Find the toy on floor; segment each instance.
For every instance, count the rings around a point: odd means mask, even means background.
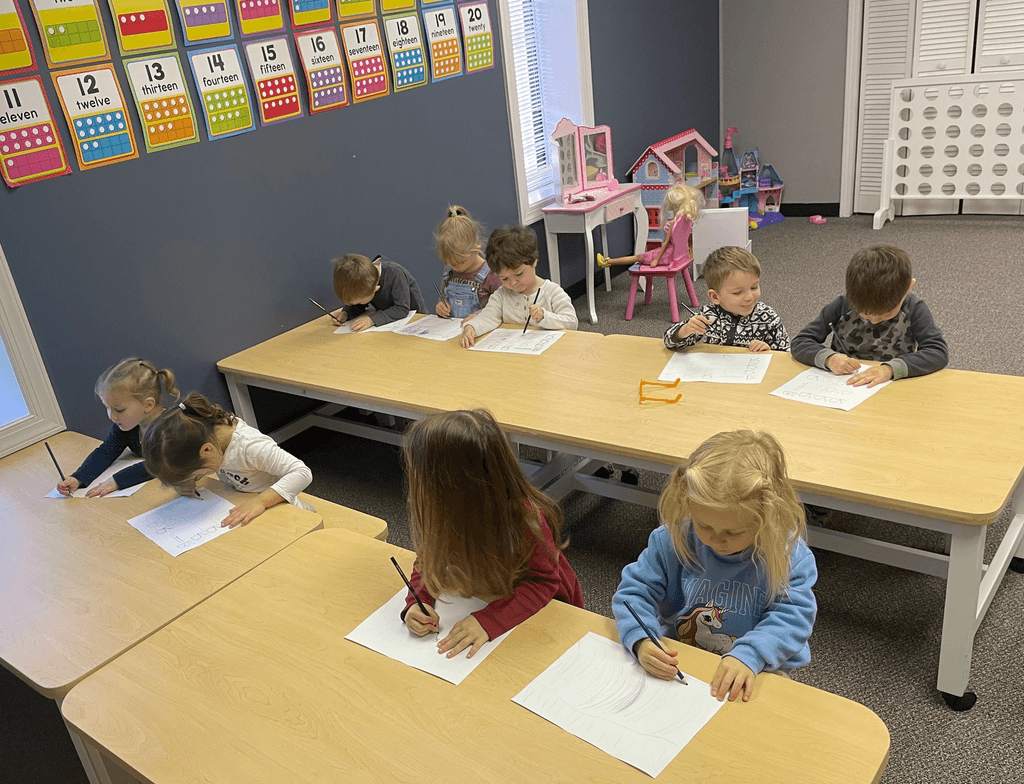
[[[809,217],[809,221],[810,223],[818,225],[826,223],[826,219],[820,215],[814,215]]]
[[[730,126],[726,130],[726,138],[719,168],[719,203],[723,206],[742,206],[747,208],[750,214],[750,228],[755,229],[761,226],[782,222],[784,218],[780,211],[783,183],[771,164],[761,164],[758,147],[746,151],[737,159],[733,148],[732,135],[739,129]]]

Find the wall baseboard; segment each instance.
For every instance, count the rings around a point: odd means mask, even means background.
[[[780,210],[785,217],[808,217],[814,215],[821,215],[825,217],[839,217],[839,202],[833,203],[811,203],[797,204],[783,203]]]

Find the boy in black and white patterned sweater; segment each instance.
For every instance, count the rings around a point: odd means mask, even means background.
[[[702,342],[721,345],[746,347],[755,353],[772,350],[785,351],[790,348],[790,340],[778,314],[768,305],[760,301],[760,264],[753,254],[741,247],[729,246],[714,250],[706,260],[703,271],[708,287],[708,296],[712,304],[705,306],[689,320],[675,324],[666,331],[664,341],[668,349],[681,350]]]

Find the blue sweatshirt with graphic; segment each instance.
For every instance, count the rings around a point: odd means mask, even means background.
[[[672,546],[670,533],[663,525],[651,533],[648,545],[636,562],[625,567],[612,606],[619,635],[625,648],[634,656],[636,643],[648,637],[624,605],[626,600],[654,633],[740,660],[756,674],[764,670],[788,670],[807,664],[810,659],[809,640],[816,615],[816,602],[812,588],[818,578],[814,556],[803,540],[797,542],[790,557],[789,589],[774,600],[769,600],[764,572],[752,559],[753,547],[733,555],[721,556],[701,542],[690,527],[689,542],[698,563],[697,567],[683,564]]]

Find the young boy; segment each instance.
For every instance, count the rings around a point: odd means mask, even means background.
[[[372,261],[362,254],[348,254],[333,260],[333,285],[335,293],[344,304],[342,309],[332,314],[339,325],[354,317],[358,316],[351,324],[351,329],[356,332],[402,319],[412,310],[426,314],[426,305],[415,279],[404,267],[388,259],[378,256]],[[368,315],[362,315],[368,305],[372,305],[376,310]]]
[[[488,264],[504,285],[489,297],[486,305],[470,322],[464,321],[461,345],[466,348],[474,346],[476,338],[494,329],[504,322],[524,324],[529,316],[529,323],[545,329],[577,329],[578,319],[574,308],[567,294],[556,283],[537,277],[535,270],[538,259],[536,234],[529,228],[524,226],[503,226],[493,231],[490,235],[485,253]]]
[[[893,246],[877,246],[855,253],[846,270],[846,293],[823,308],[818,317],[804,328],[793,341],[792,354],[800,362],[829,370],[838,375],[853,374],[847,384],[872,387],[889,380],[924,375],[941,369],[949,363],[947,345],[926,304],[910,291],[915,285],[908,254]],[[879,361],[884,364],[858,373],[861,359]],[[829,333],[832,337],[830,349],[823,345]]]
[[[771,350],[787,351],[790,346],[789,337],[777,313],[768,305],[760,301],[759,281],[761,269],[757,258],[747,250],[733,245],[717,249],[709,254],[702,271],[708,286],[708,297],[712,302],[689,320],[674,325],[667,330],[664,336],[665,345],[670,349],[681,350],[702,342],[721,345],[746,347],[753,352],[763,352]]]

